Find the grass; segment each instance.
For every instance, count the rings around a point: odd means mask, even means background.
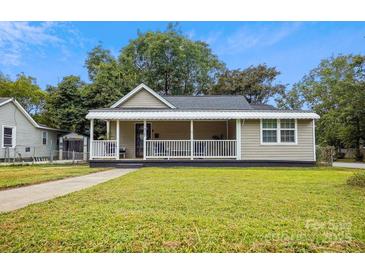
[[[64,178],[84,175],[88,174],[102,170],[103,169],[94,169],[90,168],[86,165],[30,165],[28,166],[6,166],[0,167],[0,190],[2,189],[11,188],[40,183]]]
[[[230,168],[145,168],[97,186],[43,203],[34,205],[13,212],[0,215],[0,252],[365,252],[365,189],[346,185],[346,180],[354,171],[347,169],[323,168],[298,168],[276,169],[252,168],[248,169]]]

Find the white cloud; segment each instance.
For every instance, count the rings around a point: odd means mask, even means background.
[[[37,53],[43,56],[43,48],[51,46],[56,47],[64,48],[69,39],[79,39],[75,34],[72,38],[62,38],[61,34],[68,26],[62,23],[45,22],[43,23],[15,22],[0,22],[0,64],[7,66],[18,66],[22,64],[22,60],[25,54],[31,51],[31,54]],[[70,33],[70,30],[66,30]]]
[[[207,36],[201,38],[203,39],[200,39],[210,45],[215,43],[220,39],[222,35],[222,31],[212,31],[208,33]]]
[[[261,25],[257,26],[250,27],[244,26],[239,29],[232,34],[228,36],[222,44],[218,45],[218,51],[225,53],[235,53],[242,52],[248,49],[256,47],[266,47],[274,45],[281,41],[299,29],[302,23],[294,22],[292,23],[282,23],[278,26],[277,24],[270,26],[271,27]]]

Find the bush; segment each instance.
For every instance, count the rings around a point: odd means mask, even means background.
[[[347,183],[350,185],[354,186],[358,186],[365,187],[365,171],[360,171],[362,172],[357,172],[347,179]]]

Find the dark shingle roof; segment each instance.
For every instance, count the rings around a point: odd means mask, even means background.
[[[251,104],[249,105],[253,108],[251,109],[260,110],[275,110],[278,109],[274,107],[274,106],[266,104]]]
[[[250,105],[247,101],[244,96],[225,96],[220,96],[164,96],[162,97],[168,101],[179,109],[189,109],[210,110],[248,110],[252,109]]]

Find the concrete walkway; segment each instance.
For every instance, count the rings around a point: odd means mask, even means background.
[[[354,163],[338,162],[333,162],[333,167],[337,167],[354,168],[365,169],[365,163]]]
[[[60,180],[28,186],[12,189],[0,191],[0,212],[5,212],[15,210],[26,206],[30,204],[42,202],[48,200],[90,187],[124,175],[135,170],[136,169],[111,169],[113,170],[104,171],[77,177],[68,178]]]

